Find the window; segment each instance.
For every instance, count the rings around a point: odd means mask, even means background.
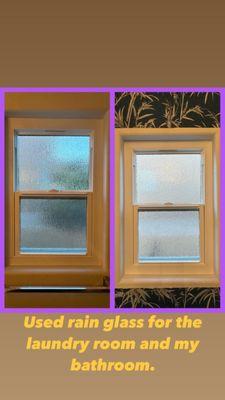
[[[80,131],[79,136],[72,132],[64,131],[64,135],[55,132],[50,135],[44,131],[33,134],[31,129],[29,133],[17,131],[14,138],[15,170],[15,184],[16,217],[15,224],[18,228],[15,254],[91,254],[90,243],[87,243],[87,233],[90,229],[87,213],[90,208],[90,197],[87,193],[92,194],[92,157],[93,137],[88,133]]]
[[[132,129],[116,129],[116,141],[117,191],[116,195],[117,237],[117,272],[116,279],[117,287],[139,287],[176,286],[201,286],[205,284],[214,286],[218,285],[218,214],[219,144],[219,131],[215,129],[160,129]]]
[[[8,118],[7,141],[7,217],[6,282],[7,286],[21,285],[26,286],[72,286],[76,285],[95,286],[102,285],[104,276],[108,275],[108,255],[107,198],[108,194],[107,183],[108,154],[107,145],[107,124],[100,119],[89,119],[85,120],[75,119]]]

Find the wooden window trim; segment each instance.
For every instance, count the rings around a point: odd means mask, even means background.
[[[6,287],[19,285],[38,286],[58,285],[72,286],[77,285],[94,286],[103,285],[103,277],[108,275],[108,159],[108,113],[105,113],[104,117],[95,119],[63,118],[20,118],[8,117],[6,122]],[[14,155],[14,137],[16,130],[30,130],[88,130],[94,138],[93,171],[93,190],[79,191],[52,192],[48,191],[32,191],[14,192],[14,170],[15,166]],[[25,197],[39,197],[43,198],[52,197],[84,197],[88,198],[87,217],[87,245],[88,251],[87,255],[45,255],[19,254],[18,250],[19,216],[19,199]]]
[[[218,286],[219,282],[219,129],[215,128],[122,128],[116,130],[116,218],[116,287],[120,288],[143,287],[157,287]],[[207,162],[205,166],[207,178],[205,184],[205,205],[200,204],[192,205],[174,205],[168,208],[194,208],[199,209],[201,224],[201,263],[164,263],[137,263],[137,210],[141,208],[146,209],[158,208],[163,205],[133,204],[131,187],[133,182],[132,155],[134,151],[170,149],[174,148],[179,149],[201,149],[207,154]],[[215,175],[210,175],[213,170]]]

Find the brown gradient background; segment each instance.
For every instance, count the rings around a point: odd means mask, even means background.
[[[59,1],[12,1],[1,1],[0,30],[0,86],[7,86],[190,86],[225,86],[225,56],[224,52],[225,14],[225,3],[221,1],[148,1],[81,1],[67,0]],[[184,353],[161,352],[143,355],[138,352],[117,356],[117,351],[110,355],[110,359],[136,359],[147,358],[155,364],[157,370],[153,373],[134,374],[124,373],[70,373],[68,369],[72,353],[68,352],[33,353],[24,351],[25,342],[28,331],[23,329],[23,315],[0,315],[0,366],[0,397],[5,400],[19,399],[24,400],[49,399],[120,399],[124,398],[135,399],[141,396],[158,399],[223,399],[225,388],[224,370],[225,348],[224,343],[225,315],[202,315],[204,327],[201,331],[183,331],[183,337],[201,339],[201,346],[193,356]],[[99,336],[129,338],[131,333],[123,331]],[[135,332],[136,337],[150,338],[149,331]],[[96,331],[83,331],[82,336],[96,336]],[[55,333],[43,331],[36,334],[46,336]],[[168,331],[154,332],[160,336],[166,336]],[[92,359],[92,354],[88,353],[81,358]]]

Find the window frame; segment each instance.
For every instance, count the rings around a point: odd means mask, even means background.
[[[108,276],[108,222],[107,218],[108,208],[108,187],[106,182],[108,177],[108,114],[106,113],[103,118],[89,118],[85,119],[75,118],[29,118],[11,117],[7,118],[6,133],[6,286],[22,285],[27,286],[72,286],[76,285],[95,286],[102,285],[104,276]],[[59,136],[68,135],[68,131],[81,131],[76,135],[89,135],[93,144],[92,148],[92,181],[88,190],[80,191],[75,190],[69,191],[18,191],[14,190],[15,169],[14,142],[17,131],[26,131],[29,135],[29,129],[32,136],[36,135],[36,131],[46,131],[46,135],[52,136],[55,131]],[[19,252],[19,204],[20,198],[76,198],[81,197],[87,199],[87,254],[27,254]],[[101,154],[102,158],[97,155]]]
[[[116,287],[120,288],[141,287],[157,287],[215,286],[219,286],[219,153],[219,129],[215,128],[118,128],[115,133],[116,139],[116,259]],[[133,167],[133,153],[150,152],[159,150],[176,151],[182,150],[190,153],[201,149],[205,155],[205,204],[173,204],[169,205],[155,204],[135,204],[133,189],[134,176]],[[201,258],[200,262],[174,263],[146,263],[138,262],[138,209],[199,209],[200,227]]]

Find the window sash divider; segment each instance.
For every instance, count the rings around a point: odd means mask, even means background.
[[[69,197],[73,198],[80,197],[88,197],[94,193],[91,191],[61,191],[53,190],[51,191],[19,191],[15,192],[15,196],[17,196],[25,198],[32,197],[30,198],[41,197]]]
[[[134,208],[142,210],[156,210],[154,211],[161,210],[191,210],[189,211],[193,210],[194,211],[203,207],[204,209],[205,205],[203,204],[179,204],[153,204],[149,203],[151,204],[137,204],[133,205]]]

